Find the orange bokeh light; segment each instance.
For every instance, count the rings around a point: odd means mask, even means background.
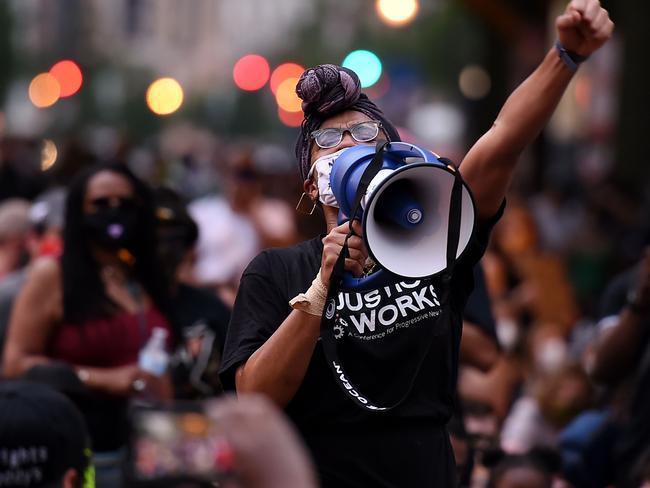
[[[305,69],[301,65],[294,63],[283,63],[276,68],[271,75],[270,82],[270,87],[273,94],[276,95],[279,85],[284,81],[289,78],[300,78]]]
[[[295,112],[291,112],[284,110],[280,107],[278,107],[278,116],[282,123],[290,127],[299,127],[303,121],[304,115],[302,111]]]
[[[255,91],[261,89],[266,84],[269,79],[270,73],[270,68],[266,59],[260,55],[250,54],[239,59],[234,66],[233,71],[233,79],[235,83],[240,89],[248,91]]]
[[[295,90],[296,85],[299,79],[297,78],[287,78],[278,86],[276,94],[276,100],[279,107],[288,112],[301,112],[301,100],[296,93]]]
[[[50,106],[57,102],[60,97],[61,89],[59,83],[55,77],[48,73],[40,73],[32,79],[31,84],[30,82],[28,93],[30,101],[38,108],[45,108]]]
[[[83,78],[81,70],[77,64],[70,60],[62,60],[53,65],[49,72],[52,76],[56,78],[60,86],[60,97],[68,97],[73,95],[78,92],[81,87],[83,82]]]

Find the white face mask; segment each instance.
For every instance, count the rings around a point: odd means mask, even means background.
[[[333,164],[336,159],[346,148],[319,158],[312,164],[308,174],[309,180],[315,170],[317,174],[317,183],[319,191],[319,199],[322,204],[338,208],[339,206],[333,193],[330,184],[330,175]]]

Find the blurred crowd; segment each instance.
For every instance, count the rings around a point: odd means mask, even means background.
[[[240,275],[251,259],[264,248],[289,245],[320,231],[320,219],[300,215],[294,210],[301,187],[291,155],[273,146],[240,141],[223,144],[187,128],[185,133],[167,134],[156,145],[133,148],[115,143],[109,157],[98,157],[92,148],[71,139],[62,146],[56,164],[44,172],[39,141],[5,138],[0,145],[0,360],[2,376],[49,384],[72,401],[81,412],[90,437],[98,486],[114,486],[128,452],[130,408],[154,404],[160,400],[207,400],[223,394],[217,371]],[[480,361],[468,359],[461,366],[458,384],[458,414],[449,425],[462,487],[650,486],[650,326],[650,258],[644,256],[644,246],[650,245],[650,204],[634,200],[608,177],[595,182],[575,176],[571,179],[547,178],[535,193],[515,184],[504,216],[495,229],[489,249],[482,262],[488,304],[473,321],[485,323],[495,341],[494,352]],[[155,363],[157,329],[168,358],[162,370],[145,368],[147,352]],[[0,415],[0,436],[6,428]]]

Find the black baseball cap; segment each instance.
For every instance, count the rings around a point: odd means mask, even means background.
[[[21,380],[8,380],[0,382],[0,487],[48,487],[61,486],[61,482],[66,471],[72,467],[77,471],[84,487],[94,486],[94,473],[90,464],[91,454],[87,429],[81,413],[67,397],[47,386],[37,383]]]

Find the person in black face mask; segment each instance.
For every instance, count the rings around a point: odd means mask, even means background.
[[[9,328],[4,357],[4,374],[9,377],[20,376],[36,365],[69,370],[68,379],[78,382],[74,390],[85,391],[81,408],[86,417],[96,454],[97,486],[120,486],[119,472],[122,449],[127,439],[126,409],[130,398],[136,395],[151,400],[165,400],[173,395],[168,373],[155,376],[144,371],[138,365],[139,354],[155,328],[167,329],[167,349],[171,351],[173,332],[168,279],[156,250],[156,234],[153,200],[150,189],[122,164],[103,164],[92,167],[78,176],[70,185],[66,204],[62,259],[44,258],[35,263],[16,302]]]
[[[93,200],[92,204],[95,208],[93,212],[84,216],[84,223],[88,231],[89,237],[93,243],[108,250],[116,251],[132,248],[135,244],[136,233],[138,229],[137,214],[138,210],[133,198],[111,197],[101,197]]]

